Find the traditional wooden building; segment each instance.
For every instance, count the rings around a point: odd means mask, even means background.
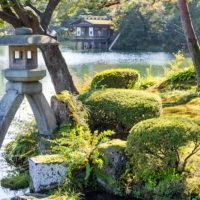
[[[75,42],[76,42],[75,46],[76,50],[78,46],[78,43],[81,43],[81,48],[83,49],[88,48],[86,49],[93,48],[103,48],[108,49],[111,37],[112,37],[113,31],[113,24],[112,20],[108,17],[104,16],[85,16],[81,15],[79,20],[76,21],[71,24],[75,29],[74,35],[75,37]]]

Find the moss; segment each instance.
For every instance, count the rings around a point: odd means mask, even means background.
[[[124,150],[126,148],[126,144],[127,142],[123,140],[118,139],[114,139],[106,143],[100,145],[99,148],[100,149],[104,150],[107,149],[112,148],[116,150]]]
[[[111,70],[106,70],[102,72],[95,75],[92,81],[91,86],[93,88],[99,89],[100,88],[117,88],[132,89],[135,85],[137,81],[138,81],[140,76],[138,72],[136,70],[130,69],[109,69]]]
[[[195,44],[194,45],[195,53],[197,57],[198,62],[200,59],[200,47],[198,42]]]
[[[194,98],[196,99],[192,99],[192,100],[185,104],[171,107],[167,107],[163,109],[163,116],[171,116],[176,115],[187,116],[193,118],[200,118],[200,98]]]
[[[84,95],[80,97],[85,105],[90,109],[89,116],[89,123],[92,130],[98,129],[99,130],[103,130],[112,129],[118,131],[116,132],[122,131],[120,132],[127,133],[131,129],[133,125],[143,120],[155,117],[159,117],[162,111],[162,105],[160,97],[158,95],[147,92],[128,89],[106,89],[104,90],[99,90],[95,91],[88,95]]]
[[[198,97],[198,93],[196,91],[192,90],[176,90],[172,91],[169,91],[164,93],[160,93],[160,95],[162,99],[163,108],[164,107],[170,107],[178,105],[182,105],[187,103],[193,99],[197,98]]]
[[[26,188],[29,186],[29,182],[30,178],[28,174],[29,173],[25,173],[23,174],[17,175],[5,178],[1,180],[1,183],[3,187],[10,188],[10,189],[15,190]]]
[[[64,162],[65,159],[60,155],[58,154],[54,155],[41,155],[30,158],[35,162],[38,163],[59,163]]]

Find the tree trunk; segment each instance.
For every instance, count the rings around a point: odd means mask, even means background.
[[[187,0],[178,0],[177,4],[180,14],[182,25],[187,42],[188,48],[191,55],[192,59],[195,69],[197,76],[197,81],[198,91],[200,88],[200,49],[197,37],[194,30],[192,23],[191,17],[189,11]]]
[[[52,80],[55,90],[57,94],[62,91],[65,90],[67,90],[72,93],[77,94],[78,94],[78,91],[73,82],[72,77],[69,71],[66,63],[64,58],[63,57],[58,45],[49,45],[45,46],[41,46],[40,48],[42,52],[44,59]]]

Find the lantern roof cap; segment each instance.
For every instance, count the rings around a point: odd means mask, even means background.
[[[44,35],[32,35],[32,29],[24,27],[20,28],[17,28],[15,31],[15,35],[11,35],[1,36],[0,39],[0,46],[35,46],[48,45],[48,44],[52,45],[56,45],[58,44],[57,40],[56,40],[51,37]]]

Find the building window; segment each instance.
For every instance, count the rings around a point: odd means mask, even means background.
[[[31,60],[32,58],[32,52],[31,51],[27,51],[27,59]]]
[[[89,27],[89,36],[93,36],[94,34],[93,27]]]
[[[77,34],[75,35],[80,36],[81,36],[81,27],[77,27]]]

